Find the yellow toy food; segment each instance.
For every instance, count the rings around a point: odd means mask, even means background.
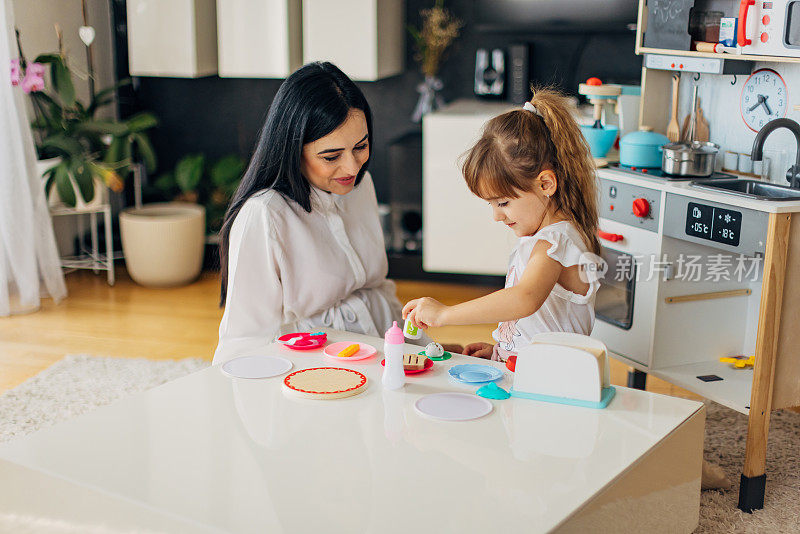
[[[743,356],[735,356],[731,357],[722,357],[718,360],[723,363],[731,363],[737,368],[741,369],[750,366],[754,366],[755,360],[754,356],[747,357]]]
[[[350,357],[357,353],[360,349],[359,344],[352,344],[340,351],[337,355],[339,357]]]

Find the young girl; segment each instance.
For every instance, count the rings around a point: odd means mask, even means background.
[[[449,307],[429,297],[412,300],[404,306],[403,315],[419,327],[500,322],[493,334],[496,344],[478,343],[467,345],[465,354],[497,360],[505,360],[531,341],[532,336],[541,332],[561,331],[590,334],[594,321],[594,299],[599,286],[599,270],[602,266],[597,237],[597,184],[594,165],[587,145],[570,112],[564,97],[552,90],[539,90],[523,108],[505,113],[488,122],[480,139],[469,152],[462,169],[469,189],[490,204],[495,221],[505,223],[520,239],[511,254],[505,288],[480,298]]]

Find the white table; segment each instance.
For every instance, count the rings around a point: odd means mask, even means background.
[[[267,346],[262,353],[287,357],[297,369],[323,365],[354,368],[369,377],[368,390],[350,399],[322,401],[286,397],[281,390],[282,377],[259,380],[230,379],[215,366],[0,447],[0,491],[0,522],[13,516],[81,525],[113,525],[114,532],[137,528],[169,532],[339,532],[343,533],[608,531],[691,532],[698,523],[704,409],[700,403],[620,387],[608,409],[597,410],[516,399],[495,402],[492,414],[469,422],[441,422],[421,417],[412,403],[429,392],[472,390],[447,378],[449,366],[477,360],[463,356],[436,363],[431,370],[408,378],[404,389],[394,392],[382,390],[380,356],[360,362],[340,362],[316,353],[295,352],[281,346]],[[379,338],[329,331],[329,341],[354,340],[383,347]]]

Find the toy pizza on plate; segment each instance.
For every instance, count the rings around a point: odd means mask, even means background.
[[[283,389],[286,394],[297,397],[319,399],[334,399],[343,398],[359,394],[365,390],[367,385],[367,377],[361,373],[350,369],[327,367],[321,367],[300,370],[289,374],[284,380]]]

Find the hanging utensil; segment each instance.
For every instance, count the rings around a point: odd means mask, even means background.
[[[706,142],[710,140],[710,127],[708,122],[704,115],[702,107],[699,99],[698,98],[697,117],[697,122],[695,135],[697,140],[702,142]]]
[[[680,131],[678,121],[678,96],[680,76],[679,74],[673,74],[672,79],[672,98],[671,119],[667,128],[667,136],[672,143],[679,141],[680,137]]]
[[[702,142],[708,142],[710,139],[710,130],[708,121],[705,119],[699,97],[698,97],[697,102],[696,113],[695,140]],[[688,142],[688,132],[691,115],[691,113],[684,118],[681,129],[681,139]]]
[[[688,129],[684,142],[668,144],[662,147],[662,169],[666,174],[678,176],[709,176],[713,173],[715,166],[715,158],[720,146],[709,142],[701,142],[696,139],[697,113],[696,114],[698,86],[694,85],[691,114],[689,120]]]
[[[694,85],[693,89],[691,109],[688,130],[685,138],[681,140],[685,142],[691,143],[695,141],[697,115],[696,111],[697,103],[698,86]]]

